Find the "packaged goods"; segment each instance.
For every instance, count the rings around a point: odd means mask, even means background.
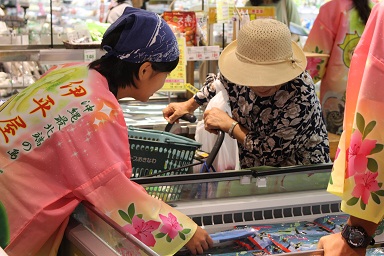
[[[184,35],[186,39],[186,46],[197,46],[197,23],[196,16],[194,12],[188,12],[176,11],[168,12],[168,11],[163,13],[163,17],[165,21],[169,24],[174,31],[175,33],[179,33]]]

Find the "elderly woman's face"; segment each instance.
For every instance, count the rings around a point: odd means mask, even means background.
[[[282,85],[279,85],[275,86],[264,86],[250,87],[251,90],[258,96],[263,97],[267,97],[272,95],[276,93],[277,89],[278,91]]]

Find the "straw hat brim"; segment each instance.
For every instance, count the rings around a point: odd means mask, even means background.
[[[237,40],[235,40],[225,47],[225,48],[220,55],[218,65],[219,63],[219,70],[224,77],[233,83],[240,85],[253,87],[260,86],[276,86],[287,82],[293,79],[306,70],[307,63],[306,56],[300,47],[296,43],[292,41],[293,58],[297,61],[294,64],[289,61],[285,61],[271,64],[262,64],[246,63],[238,59],[236,55]]]

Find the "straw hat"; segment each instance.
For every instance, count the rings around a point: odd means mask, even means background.
[[[295,42],[291,41],[291,34],[289,29],[284,23],[271,19],[257,19],[249,22],[242,27],[236,40],[229,44],[222,52],[219,58],[219,68],[222,75],[232,82],[240,85],[249,86],[274,86],[282,84],[295,78],[305,70],[307,62],[304,52],[301,49]]]

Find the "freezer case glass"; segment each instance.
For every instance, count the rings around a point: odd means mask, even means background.
[[[132,180],[144,186],[151,195],[171,204],[178,204],[181,202],[189,202],[205,200],[218,199],[244,197],[250,197],[266,195],[273,195],[281,193],[320,190],[325,190],[327,186],[332,165],[328,164],[322,165],[299,166],[289,167],[257,167],[249,169],[234,171],[229,171],[217,173],[213,172],[209,173],[197,173],[185,175],[178,175],[150,177],[144,177]],[[179,193],[176,200],[170,194]],[[166,195],[168,191],[170,195]]]
[[[251,229],[259,231],[254,237],[253,241],[244,240],[248,245],[239,243],[233,244],[233,241],[216,241],[214,250],[210,251],[209,255],[236,255],[235,250],[243,250],[243,255],[266,255],[270,254],[299,255],[321,255],[321,251],[316,250],[316,240],[312,243],[293,243],[294,239],[299,239],[303,232],[315,232],[318,238],[327,233],[323,229],[312,226],[315,220],[324,226],[329,225],[336,231],[341,228],[341,224],[347,217],[340,212],[339,204],[340,199],[326,192],[327,185],[332,165],[299,166],[280,168],[260,167],[248,170],[230,171],[219,173],[206,173],[153,177],[143,177],[132,180],[153,191],[152,196],[157,197],[158,187],[162,188],[160,199],[172,205],[192,218],[196,223],[204,228],[214,236],[240,229],[247,231]],[[137,253],[147,255],[157,255],[152,250],[130,236],[121,232],[119,228],[109,221],[89,205],[85,204],[79,207],[72,216],[78,223],[77,228],[81,227],[94,236],[102,244],[118,255],[133,255]],[[272,236],[275,240],[280,238],[292,245],[290,249],[281,251],[275,247],[268,247],[260,245],[260,233],[262,231],[263,236]],[[168,199],[165,195],[168,188],[171,191],[176,185],[180,194],[177,201]],[[76,241],[81,244],[85,244],[82,237],[74,239],[74,233],[67,232],[67,240]],[[275,233],[267,234],[266,227],[279,229],[278,238]],[[384,227],[376,236],[382,239]],[[188,255],[187,250],[181,250],[179,255]],[[293,244],[297,246],[296,250],[292,249]],[[101,255],[99,254],[84,254],[88,255]],[[89,249],[82,248],[83,252]],[[280,236],[282,231],[285,236]]]

